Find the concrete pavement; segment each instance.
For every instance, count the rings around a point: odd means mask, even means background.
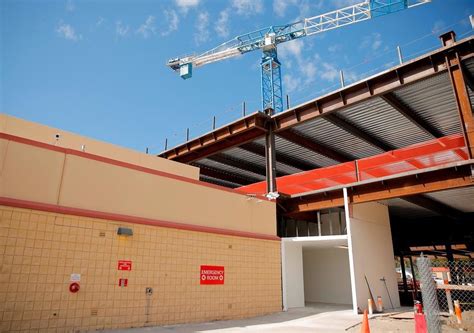
[[[346,306],[327,304],[318,304],[313,303],[304,308],[291,309],[287,312],[281,312],[269,315],[259,317],[237,320],[218,321],[203,323],[151,327],[128,329],[105,330],[102,332],[125,333],[191,333],[198,332],[202,333],[209,332],[216,333],[253,332],[272,333],[295,332],[299,333],[310,332],[333,333],[346,331],[346,329],[360,323],[362,316],[353,314],[352,310]]]

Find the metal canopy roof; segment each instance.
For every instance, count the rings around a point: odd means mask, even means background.
[[[384,152],[448,135],[462,132],[455,98],[444,61],[444,54],[455,48],[460,54],[467,72],[471,103],[474,99],[470,78],[474,76],[474,62],[472,44],[473,36],[455,44],[438,50],[359,82],[270,117],[262,113],[253,114],[160,154],[160,156],[201,167],[201,180],[232,188],[265,180],[265,170],[264,123],[270,121],[275,124],[276,140],[276,160],[277,176],[283,176],[380,154]],[[221,144],[216,148],[206,149],[207,144]],[[252,127],[253,123],[261,125]]]

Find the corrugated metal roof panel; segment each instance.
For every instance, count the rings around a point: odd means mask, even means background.
[[[396,148],[401,148],[406,146],[433,139],[432,136],[423,131],[395,109],[383,100],[377,97],[370,100],[345,109],[338,113],[338,116],[366,132],[375,138]]]
[[[447,205],[464,212],[474,212],[474,186],[470,186],[472,187],[461,188],[430,193],[426,195],[437,201],[441,202]]]
[[[225,154],[228,155],[241,159],[262,167],[265,167],[265,159],[264,157],[245,150],[238,147],[235,147],[225,151]]]
[[[294,127],[295,132],[296,132],[302,136],[322,143],[335,150],[337,150],[357,158],[362,158],[378,154],[385,152],[384,151],[367,143],[363,140],[353,135],[320,117],[315,119]]]
[[[457,133],[461,133],[461,129],[456,105],[449,77],[447,73],[442,73],[428,79],[411,84],[394,92],[394,93],[403,103],[407,105],[416,112],[432,126],[439,129],[445,135],[449,135]]]

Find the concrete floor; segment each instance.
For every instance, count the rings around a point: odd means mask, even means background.
[[[295,332],[317,332],[326,333],[345,332],[347,328],[357,325],[361,320],[361,316],[354,315],[350,306],[337,305],[333,304],[310,303],[304,308],[291,309],[287,312],[282,312],[260,317],[238,320],[219,321],[204,323],[165,326],[128,329],[106,330],[101,332],[145,333],[149,332],[158,333],[183,333],[206,332],[219,333],[242,332],[267,332],[272,333]]]

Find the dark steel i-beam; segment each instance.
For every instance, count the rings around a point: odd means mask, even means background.
[[[309,163],[300,159],[287,155],[277,151],[276,154],[276,160],[277,164],[284,164],[295,168],[303,171],[312,170],[321,166],[315,164]],[[264,158],[265,156],[265,147],[256,143],[247,143],[239,146],[239,148],[252,153],[260,156]]]
[[[474,156],[474,118],[472,112],[472,108],[464,76],[462,63],[459,55],[457,51],[445,54],[445,59],[458,110],[462,129],[466,145],[468,149],[468,155],[471,160]],[[456,43],[455,32],[451,31],[440,36],[443,46],[451,46]]]
[[[265,135],[265,147],[266,169],[266,177],[267,193],[277,192],[276,174],[276,170],[275,135],[270,122],[267,131]],[[273,113],[272,109],[265,110],[267,115],[271,116]]]
[[[423,119],[413,110],[406,105],[402,104],[396,96],[392,93],[388,93],[380,97],[393,108],[396,110],[415,125],[428,134],[436,138],[439,138],[443,136],[443,133]]]
[[[338,162],[346,162],[354,159],[352,157],[336,151],[328,147],[323,144],[319,143],[302,136],[293,130],[289,129],[288,130],[279,132],[278,136],[301,147],[303,147],[318,154],[326,157]]]

